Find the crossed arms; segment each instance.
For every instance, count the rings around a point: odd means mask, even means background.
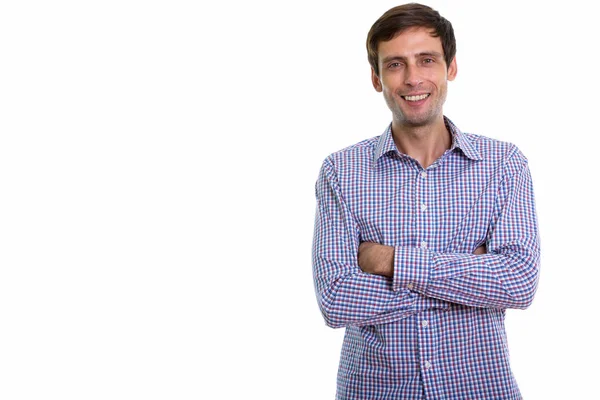
[[[473,249],[468,253],[442,253],[416,247],[392,246],[361,241],[358,225],[342,196],[334,163],[331,157],[324,161],[317,183],[317,210],[313,251],[313,271],[318,302],[326,322],[330,327],[359,326],[394,322],[429,308],[448,308],[452,303],[472,307],[499,308],[526,308],[531,304],[537,286],[539,258],[539,245],[530,174],[525,158],[516,151],[504,168],[502,182],[498,191],[491,231],[485,245]]]
[[[393,278],[394,266],[394,247],[371,242],[361,242],[358,249],[358,264],[363,272]],[[475,249],[473,255],[479,255],[486,254],[486,249],[485,244]]]

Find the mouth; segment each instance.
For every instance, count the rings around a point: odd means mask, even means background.
[[[400,96],[405,100],[411,102],[415,102],[423,100],[429,97],[430,95],[429,93],[425,93],[425,94],[416,95],[412,95]]]

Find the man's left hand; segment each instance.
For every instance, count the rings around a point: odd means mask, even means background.
[[[393,278],[394,264],[394,247],[371,242],[363,242],[359,245],[358,254],[358,264],[364,272]]]

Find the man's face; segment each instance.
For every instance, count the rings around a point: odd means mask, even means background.
[[[452,61],[449,67],[445,63],[442,45],[440,38],[431,36],[429,28],[411,28],[398,35],[391,40],[379,43],[378,47],[380,72],[379,77],[372,70],[372,81],[376,90],[383,93],[385,100],[393,114],[394,121],[399,125],[412,127],[429,125],[442,118],[443,113],[442,108],[446,98],[447,88],[447,81],[455,79],[456,74],[456,60]]]

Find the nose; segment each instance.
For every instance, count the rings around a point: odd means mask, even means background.
[[[419,85],[423,82],[422,78],[419,76],[417,68],[413,66],[410,66],[405,69],[406,73],[405,80],[406,85],[415,87]]]

